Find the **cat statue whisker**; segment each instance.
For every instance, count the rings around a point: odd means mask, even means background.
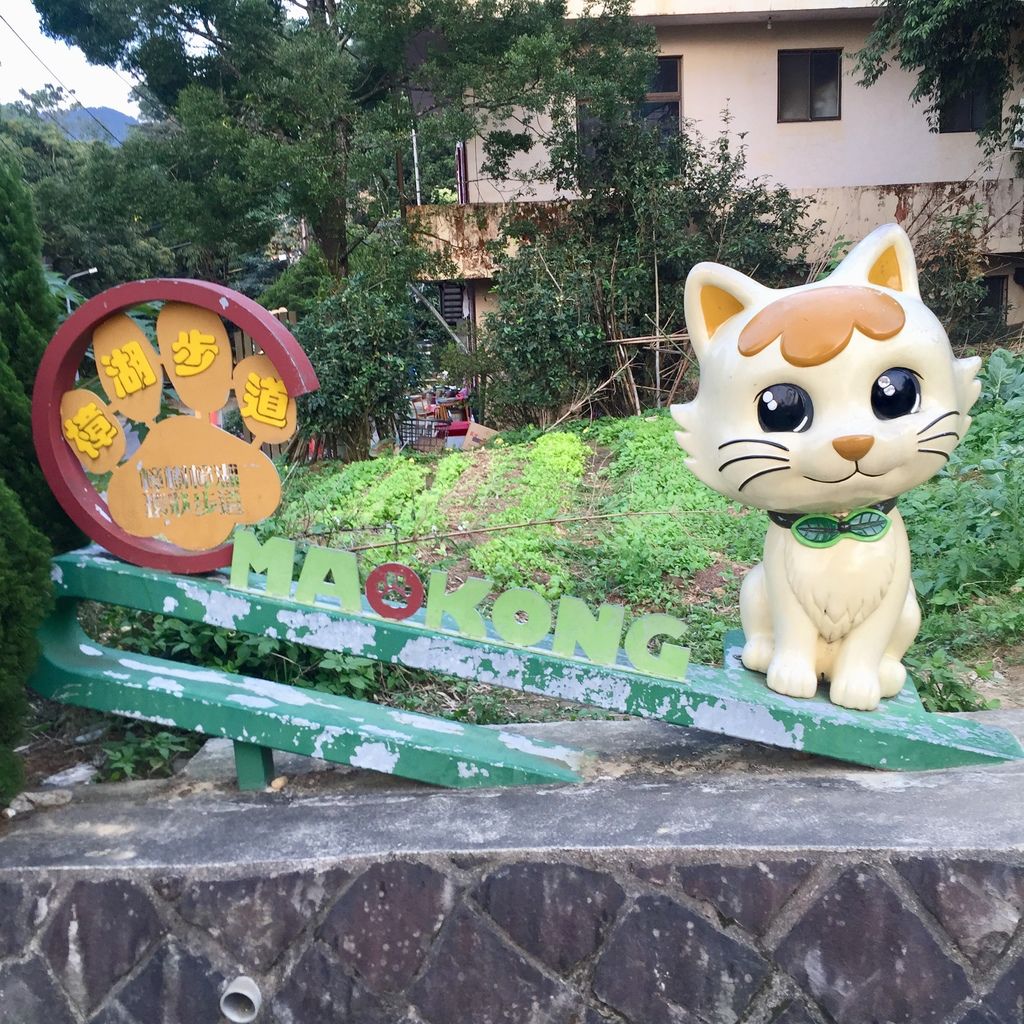
[[[769,688],[794,697],[812,697],[824,678],[834,704],[866,711],[899,692],[907,677],[902,661],[919,628],[920,614],[911,578],[909,544],[896,498],[938,472],[967,430],[970,410],[980,391],[978,358],[956,359],[942,325],[920,299],[915,260],[907,234],[895,224],[879,227],[858,244],[824,281],[774,291],[729,268],[709,262],[696,265],[686,279],[686,322],[700,368],[698,393],[692,402],[672,407],[689,468],[710,488],[770,514],[763,561],[748,572],[740,592],[741,617],[746,637],[742,658],[745,667],[765,674]],[[739,445],[764,446],[773,450],[753,452]]]

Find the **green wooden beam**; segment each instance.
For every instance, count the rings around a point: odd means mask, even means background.
[[[450,787],[462,788],[579,781],[573,766],[582,755],[565,747],[529,740],[511,733],[433,717],[287,685],[110,649],[89,640],[78,625],[75,599],[63,599],[41,630],[42,658],[29,686],[41,695],[62,702],[234,740],[241,788],[263,788],[272,772],[271,748]]]
[[[912,685],[873,712],[858,712],[833,705],[824,694],[810,700],[791,699],[768,690],[762,676],[748,671],[730,657],[722,668],[690,664],[684,683],[636,672],[620,651],[620,664],[610,667],[550,652],[550,639],[534,648],[515,647],[492,636],[478,641],[445,629],[431,631],[422,624],[422,613],[402,621],[386,620],[371,613],[353,614],[327,604],[307,605],[261,592],[261,576],[250,576],[251,590],[231,590],[220,576],[186,579],[118,562],[99,553],[74,552],[54,560],[54,577],[59,595],[91,599],[165,614],[258,635],[281,637],[316,648],[337,651],[483,683],[575,702],[886,769],[917,770],[1024,759],[1020,743],[1008,732],[972,720],[924,712]]]

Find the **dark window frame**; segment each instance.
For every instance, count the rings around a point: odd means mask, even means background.
[[[576,131],[578,152],[577,183],[582,187],[588,187],[594,182],[585,180],[585,176],[596,166],[595,154],[592,150],[592,143],[586,139],[588,119],[587,112],[587,100],[576,97]],[[659,54],[658,60],[675,60],[677,69],[677,90],[673,92],[649,92],[644,94],[644,102],[677,102],[679,116],[675,134],[681,136],[684,118],[683,109],[683,54]],[[640,110],[638,106],[634,112],[641,121]],[[600,124],[600,118],[593,118],[593,124]]]
[[[842,120],[842,57],[844,51],[842,47],[822,47],[818,48],[791,48],[777,51],[777,123],[786,124],[837,121]],[[837,55],[836,74],[837,100],[836,105],[837,115],[824,117],[814,117],[811,109],[810,86],[810,72],[808,76],[808,116],[804,118],[782,118],[782,69],[783,57],[795,54],[806,54],[808,58],[808,67],[813,56],[821,54],[833,54]]]
[[[676,75],[677,87],[674,92],[646,92],[644,98],[644,103],[668,103],[675,102],[678,106],[678,119],[677,132],[682,132],[683,114],[683,54],[659,54],[657,60],[673,60],[676,64]]]
[[[1008,317],[1009,281],[1009,273],[986,275],[983,279],[986,293],[980,303],[980,310],[991,310],[999,321],[1005,325]]]
[[[993,122],[996,117],[992,110],[997,104],[988,83],[979,82],[972,87],[969,93],[947,97],[944,109],[940,107],[938,118],[938,133],[943,134],[977,134],[985,130],[989,122]],[[959,101],[970,101],[970,115],[967,127],[950,127],[951,114],[950,106]],[[983,115],[980,119],[977,115],[979,105]]]

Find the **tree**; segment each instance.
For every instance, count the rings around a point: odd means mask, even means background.
[[[608,0],[597,16],[566,20],[566,0],[360,0],[346,4],[317,0],[302,5],[273,0],[205,0],[201,5],[148,0],[34,0],[47,32],[81,46],[91,61],[127,68],[143,80],[154,114],[159,103],[164,123],[148,132],[148,169],[158,169],[162,184],[146,179],[146,191],[163,202],[161,220],[209,247],[230,237],[244,249],[264,244],[282,213],[306,219],[333,275],[343,279],[355,252],[382,226],[398,216],[408,188],[402,182],[412,164],[411,133],[416,128],[424,193],[450,182],[454,141],[480,133],[494,168],[505,167],[513,154],[533,147],[546,116],[561,124],[574,115],[576,95],[586,95],[601,104],[637,96],[653,63],[650,32],[629,21],[627,0]]]
[[[0,296],[0,338],[6,346],[8,360],[24,394],[31,396],[36,371],[44,349],[56,326],[56,309],[46,284],[40,257],[41,241],[34,217],[31,197],[13,163],[0,159],[0,208],[4,215],[0,219],[0,281],[4,282]]]
[[[513,217],[506,226],[501,248],[516,240],[515,255],[501,257],[496,282],[500,306],[487,320],[483,343],[501,367],[490,390],[490,401],[508,421],[549,423],[572,403],[584,410],[586,396],[614,372],[614,347],[605,341],[667,335],[683,330],[683,287],[690,268],[700,260],[715,260],[757,276],[763,283],[778,286],[803,280],[807,251],[820,225],[809,218],[811,202],[794,197],[784,188],[747,175],[745,152],[724,133],[709,144],[689,126],[682,134],[667,138],[636,116],[595,124],[590,143],[600,157],[590,164],[585,153],[580,173],[587,187],[582,198],[566,207],[561,217],[539,229],[528,216]],[[638,394],[620,389],[627,378],[620,373],[617,389],[604,388],[599,397],[609,411],[637,410]]]
[[[40,357],[55,320],[51,296],[47,290],[40,257],[40,244],[29,195],[10,162],[0,159],[0,398],[5,413],[0,421],[0,527],[0,799],[5,801],[16,791],[21,779],[19,763],[10,748],[20,735],[25,707],[24,685],[38,654],[35,633],[50,603],[49,558],[51,545],[31,523],[45,524],[56,538],[70,533],[70,526],[43,480],[32,453],[29,394]]]
[[[997,143],[1015,128],[1015,114],[1003,122],[998,115],[1003,101],[1024,70],[1024,7],[1016,0],[886,0],[858,59],[863,84],[872,85],[892,63],[917,76],[910,99],[925,102],[933,131],[938,129],[940,115],[948,102],[984,88],[995,115],[981,132],[991,143]]]
[[[153,173],[146,140],[131,136],[121,147],[112,147],[107,141],[75,142],[60,127],[60,117],[66,113],[60,90],[49,90],[27,96],[25,102],[5,105],[0,125],[3,147],[16,153],[22,176],[32,193],[45,257],[55,272],[63,277],[95,265],[99,273],[78,282],[91,294],[127,280],[188,273],[195,269],[226,264],[226,254],[209,255],[190,242],[190,234],[179,235],[159,221],[163,210],[163,173]]]
[[[322,254],[316,245],[312,245],[298,261],[290,266],[268,287],[259,294],[260,303],[271,310],[283,307],[295,312],[300,318],[311,312],[332,289],[335,284]]]
[[[36,631],[51,603],[51,586],[49,576],[49,547],[46,539],[31,525],[14,493],[0,479],[0,802],[5,802],[18,791],[22,776],[20,765],[11,748],[19,739],[26,709],[25,684],[38,658]]]
[[[368,457],[374,426],[381,438],[395,436],[396,421],[403,413],[410,384],[416,372],[419,357],[412,305],[407,283],[423,260],[408,243],[402,228],[392,225],[361,249],[348,279],[332,294],[318,303],[298,324],[294,333],[314,365],[321,385],[316,392],[300,398],[301,443],[314,442],[319,453],[352,461]]]
[[[38,364],[56,322],[53,301],[47,287],[40,256],[40,241],[33,215],[30,196],[11,162],[0,158],[0,396],[5,414],[0,418],[0,480],[16,494],[31,522],[38,525],[61,551],[81,543],[82,538],[58,505],[43,477],[33,453],[30,396]]]

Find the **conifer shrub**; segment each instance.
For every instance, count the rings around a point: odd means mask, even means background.
[[[56,303],[47,286],[41,260],[42,244],[29,192],[22,179],[20,171],[11,161],[0,159],[0,336],[7,348],[10,364],[26,396],[31,397],[35,375],[44,349],[56,326]]]
[[[49,545],[45,537],[32,526],[11,489],[0,480],[0,803],[6,803],[22,783],[20,765],[12,750],[20,737],[26,708],[25,683],[33,669],[38,655],[36,631],[52,602],[49,574]]]
[[[78,546],[85,539],[63,512],[46,483],[35,457],[31,425],[31,398],[35,375],[43,352],[56,325],[55,305],[46,283],[41,257],[41,244],[30,197],[17,168],[0,159],[0,401],[4,412],[0,419],[0,481],[14,492],[30,522],[43,531],[58,551]],[[0,535],[6,528],[0,523]]]

